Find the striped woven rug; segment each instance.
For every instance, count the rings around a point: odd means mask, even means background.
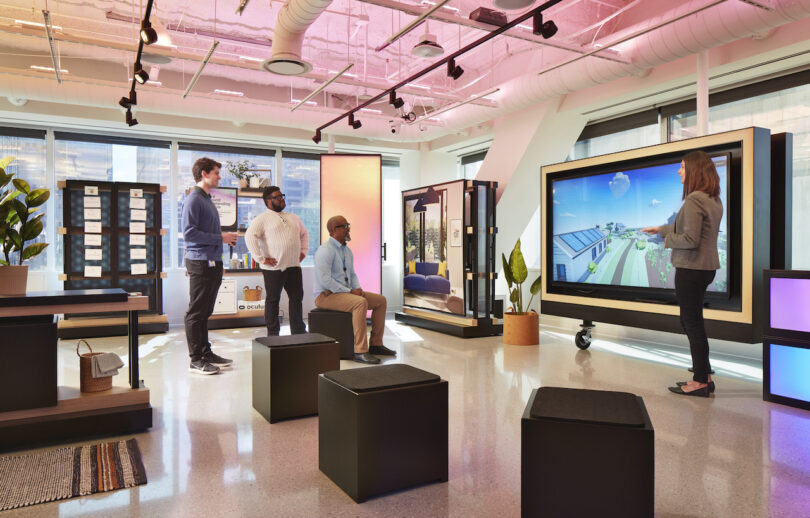
[[[29,454],[0,456],[0,511],[96,493],[132,487],[146,483],[146,476],[137,442],[134,438],[129,440],[55,449]]]

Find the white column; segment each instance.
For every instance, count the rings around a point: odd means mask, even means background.
[[[697,106],[697,126],[696,130],[697,136],[704,136],[708,134],[709,101],[708,78],[708,72],[709,68],[708,61],[709,57],[708,50],[702,50],[697,55],[697,90],[696,94]]]

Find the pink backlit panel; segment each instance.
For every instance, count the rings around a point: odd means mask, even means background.
[[[331,216],[343,215],[351,225],[351,239],[349,246],[353,252],[355,269],[363,289],[375,293],[381,293],[381,155],[329,155],[323,154],[321,158],[321,234],[323,243],[330,238],[325,224]]]

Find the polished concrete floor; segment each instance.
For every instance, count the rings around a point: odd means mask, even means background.
[[[504,346],[500,337],[465,340],[388,321],[384,342],[400,354],[392,361],[403,362],[438,374],[449,383],[449,481],[384,495],[358,505],[318,470],[317,416],[268,424],[251,406],[251,339],[263,335],[262,328],[211,331],[215,352],[235,359],[235,368],[212,377],[190,374],[182,327],[163,335],[141,336],[140,373],[151,393],[155,427],[136,436],[143,453],[149,484],[136,488],[0,513],[4,516],[197,516],[294,517],[345,516],[436,517],[517,517],[520,513],[520,418],[533,388],[551,386],[627,391],[643,397],[655,429],[655,508],[657,517],[810,517],[810,413],[761,401],[761,369],[756,361],[713,356],[717,394],[709,399],[678,396],[668,392],[666,386],[687,378],[688,355],[681,336],[656,333],[628,339],[597,332],[591,349],[580,351],[573,344],[574,321],[541,321],[540,347]],[[73,340],[60,342],[60,383],[78,385],[78,365]],[[96,349],[126,355],[124,339],[91,339]],[[360,366],[343,360],[342,369]],[[123,370],[115,384],[126,384]],[[588,487],[581,487],[583,498],[588,498]]]

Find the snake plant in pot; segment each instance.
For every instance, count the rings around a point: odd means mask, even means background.
[[[36,214],[40,207],[49,199],[50,192],[47,188],[32,189],[26,180],[14,178],[14,173],[6,174],[6,169],[15,158],[8,157],[0,160],[0,246],[2,253],[0,260],[0,295],[24,295],[26,292],[28,268],[23,262],[39,254],[47,247],[49,243],[38,242],[26,246],[26,242],[34,240],[42,233],[44,212]],[[16,260],[18,264],[11,264]]]
[[[524,311],[522,285],[527,280],[528,271],[518,240],[508,259],[502,253],[503,273],[506,280],[509,292],[509,299],[512,305],[504,314],[504,327],[503,340],[505,344],[516,345],[535,345],[539,343],[539,320],[538,315],[534,310]],[[533,298],[541,290],[541,275],[532,282],[529,289],[531,296],[525,308],[530,308]]]

